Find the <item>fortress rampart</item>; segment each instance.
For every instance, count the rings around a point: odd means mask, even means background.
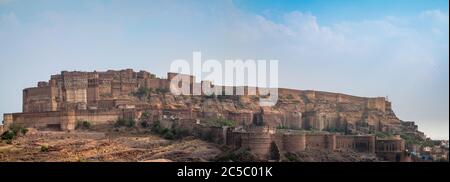
[[[379,156],[385,160],[390,161],[394,161],[399,162],[402,160],[402,156],[405,150],[405,141],[399,137],[397,136],[396,138],[392,139],[381,139],[376,141],[376,149],[378,156]]]
[[[93,111],[83,110],[72,110],[70,111],[51,111],[35,113],[21,113],[5,114],[4,119],[5,125],[8,126],[8,123],[13,123],[24,127],[41,128],[49,128],[65,130],[71,130],[75,129],[76,121],[89,121],[93,125],[113,123],[115,121],[120,117],[124,117],[125,110],[119,110],[107,111],[97,110]]]
[[[376,139],[376,137],[372,135],[344,135],[325,133],[313,133],[309,132],[301,133],[296,133],[284,132],[280,133],[266,132],[254,132],[254,130],[247,131],[227,131],[229,143],[226,143],[236,149],[245,149],[250,151],[265,160],[270,154],[270,146],[273,141],[276,144],[279,150],[283,154],[300,152],[310,150],[323,150],[334,151],[351,150],[363,153],[369,153],[376,154],[390,161],[395,161],[397,157],[401,156],[405,148],[403,140],[398,138],[388,139]]]
[[[37,87],[23,89],[23,113],[4,114],[4,123],[3,130],[7,129],[11,124],[18,124],[27,127],[71,130],[75,128],[77,121],[89,121],[94,125],[111,123],[120,118],[140,119],[142,113],[147,112],[152,122],[158,120],[166,127],[171,127],[175,121],[177,126],[183,126],[202,138],[210,138],[214,143],[226,144],[235,149],[248,149],[262,158],[267,157],[271,144],[275,143],[281,153],[292,153],[310,150],[318,150],[337,151],[350,149],[355,151],[381,154],[391,160],[396,159],[399,152],[404,150],[404,143],[401,139],[391,140],[381,140],[369,135],[361,135],[361,131],[395,131],[402,127],[408,129],[408,132],[417,132],[417,126],[412,122],[403,123],[393,114],[391,103],[382,97],[368,98],[328,92],[308,90],[278,89],[280,99],[275,107],[262,107],[258,106],[259,88],[219,86],[207,81],[195,83],[195,76],[172,73],[168,73],[166,79],[157,77],[153,74],[143,71],[135,72],[130,69],[116,71],[112,70],[100,72],[63,71],[59,74],[50,76],[50,80],[38,82]],[[168,93],[171,87],[177,86],[189,84],[192,94],[195,86],[210,85],[215,89],[232,90],[236,91],[243,88],[245,94],[249,94],[249,90],[256,90],[256,95],[232,96],[223,95],[183,97]],[[236,121],[236,125],[247,127],[236,131],[232,128],[212,127],[204,127],[194,124],[196,120],[210,119],[219,118]],[[277,133],[274,128],[280,128],[299,131],[306,130],[319,132],[289,133]],[[178,76],[182,79],[177,85],[170,80]],[[342,135],[333,133],[353,133],[353,135]]]

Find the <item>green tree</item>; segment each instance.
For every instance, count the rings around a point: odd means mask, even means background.
[[[138,90],[132,93],[133,96],[137,97],[142,100],[143,99],[147,98],[151,92],[151,89],[144,87],[139,87]]]

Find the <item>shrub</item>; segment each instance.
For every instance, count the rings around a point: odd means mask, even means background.
[[[185,129],[179,128],[175,128],[173,131],[175,139],[180,139],[184,137],[189,135],[189,131]]]
[[[11,125],[9,130],[13,132],[16,136],[18,133],[25,134],[28,132],[28,129],[27,129],[22,126],[17,124],[12,124],[14,125]]]
[[[174,127],[174,129],[163,128],[161,125],[160,121],[157,120],[156,122],[155,120],[151,126],[151,131],[154,133],[158,134],[162,137],[169,140],[178,139],[180,139],[184,137],[189,135],[189,131],[185,129],[179,128]]]
[[[165,128],[161,130],[160,134],[164,135],[165,134],[171,131],[167,128]]]
[[[152,125],[151,131],[155,133],[159,133],[158,134],[162,133],[162,128],[160,124],[160,121],[154,121]]]
[[[26,128],[24,128],[20,130],[21,134],[24,135],[27,133],[28,133],[29,130]]]
[[[343,127],[335,128],[337,127],[329,127],[331,128],[327,128],[322,131],[326,131],[332,133],[345,133],[346,131],[347,130]]]
[[[388,132],[375,131],[371,133],[375,134],[376,137],[381,138],[389,138],[393,137],[393,134]]]
[[[216,94],[214,93],[210,95],[204,95],[203,98],[208,99],[213,99],[217,98]]]
[[[233,120],[223,119],[219,119],[218,122],[220,126],[234,126],[238,123],[237,122]]]
[[[174,132],[167,128],[162,128],[161,125],[160,121],[155,121],[154,123],[153,121],[152,129],[151,129],[153,133],[155,133],[166,139],[171,140],[175,139],[175,137]]]
[[[25,128],[20,125],[19,125],[14,124],[10,126],[9,130],[8,130],[2,134],[1,135],[1,140],[6,140],[8,144],[12,143],[12,140],[16,138],[18,135],[19,134],[25,135],[28,131],[29,130]]]
[[[199,138],[200,138],[207,141],[212,142],[213,142],[214,138],[213,132],[211,131],[207,131],[205,132],[201,132]]]
[[[5,132],[1,135],[1,139],[3,140],[7,140],[6,141],[14,139],[16,136],[16,135],[13,131],[9,130]]]
[[[168,129],[164,129],[163,132],[162,136],[164,139],[171,140],[175,139],[175,137],[172,131]]]
[[[130,128],[135,126],[135,121],[131,119],[128,119],[120,118],[115,122],[114,126],[117,127],[125,127],[123,126]]]
[[[406,134],[402,133],[401,135],[400,133],[400,137],[405,140],[406,147],[407,146],[417,145],[422,146],[432,146],[434,145],[429,143],[431,142],[427,142],[427,141],[420,138],[411,134]]]
[[[151,114],[147,111],[143,112],[141,117],[144,118],[148,118],[150,115]]]
[[[285,154],[285,156],[286,157],[288,161],[293,162],[297,162],[298,160],[298,156],[294,153],[289,153]]]
[[[228,95],[222,94],[224,95],[217,95],[217,99],[219,99],[219,101],[232,100],[236,100],[236,101],[240,98],[237,96],[232,95]]]
[[[281,125],[276,126],[276,129],[279,130],[284,130],[291,129],[289,127]]]
[[[43,152],[49,152],[49,147],[45,145],[43,145],[42,147],[41,145],[40,151]]]
[[[294,99],[294,96],[291,94],[289,94],[285,97],[290,100]]]
[[[148,121],[150,118],[151,114],[147,111],[143,112],[140,118],[141,121]]]
[[[165,94],[170,92],[170,90],[166,88],[158,88],[157,87],[156,92],[161,94]]]
[[[137,91],[133,92],[132,93],[133,96],[137,97],[142,100],[143,99],[148,97],[148,96],[152,91],[152,90],[145,87],[139,87]]]
[[[236,121],[222,118],[217,118],[215,119],[210,119],[205,121],[207,125],[219,127],[228,126],[236,126],[237,124],[237,122]]]
[[[150,127],[150,124],[148,122],[144,121],[143,120],[140,124],[142,128],[146,128]]]
[[[90,129],[91,127],[91,123],[87,121],[77,121],[76,129]]]
[[[84,125],[82,126],[88,129],[91,127],[91,123],[87,121],[84,121],[82,125]]]
[[[135,123],[137,123],[133,120],[126,120],[128,121],[126,125],[126,126],[130,128],[135,126]]]

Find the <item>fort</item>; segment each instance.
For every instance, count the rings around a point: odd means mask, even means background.
[[[258,105],[258,95],[229,96],[225,95],[194,96],[184,95],[174,95],[170,93],[171,79],[180,74],[168,73],[166,78],[159,78],[155,75],[145,71],[136,72],[130,69],[125,70],[97,72],[63,71],[59,74],[52,75],[48,81],[39,81],[36,87],[23,89],[23,110],[19,113],[6,113],[3,117],[3,125],[0,125],[0,132],[4,131],[12,125],[41,129],[50,129],[68,131],[74,130],[78,121],[88,121],[93,125],[111,124],[120,119],[154,122],[159,121],[164,128],[180,127],[194,135],[206,137],[216,143],[227,145],[236,150],[246,149],[263,159],[267,159],[271,144],[275,143],[281,153],[293,153],[314,149],[334,151],[347,150],[375,154],[389,161],[399,161],[405,150],[405,141],[399,137],[381,138],[373,134],[379,132],[399,134],[405,131],[422,136],[414,122],[406,122],[397,118],[392,110],[391,103],[383,97],[368,98],[328,92],[305,90],[279,89],[279,101],[274,107],[265,107]],[[212,126],[207,124],[216,119],[225,119],[235,121],[232,126]],[[200,88],[206,81],[195,83],[195,76],[181,74],[191,82],[179,84],[197,84]],[[248,87],[244,87],[245,93],[248,93]],[[226,87],[214,85],[214,87]]]
[[[252,129],[242,132],[235,132],[229,133],[227,140],[229,145],[237,149],[243,148],[248,149],[257,155],[262,158],[268,158],[270,154],[270,146],[273,141],[281,153],[294,153],[312,149],[319,150],[337,151],[344,150],[352,150],[363,153],[373,153],[378,155],[384,159],[390,161],[400,161],[405,149],[404,141],[399,137],[388,139],[378,139],[372,135],[344,135],[329,133],[276,133],[275,131],[268,128],[264,128],[264,131]]]

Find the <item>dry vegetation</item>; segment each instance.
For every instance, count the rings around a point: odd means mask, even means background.
[[[129,162],[162,161],[208,161],[222,152],[216,145],[196,139],[188,137],[181,140],[167,140],[154,135],[137,131],[110,131],[102,132],[80,131],[69,132],[51,131],[38,131],[31,129],[28,133],[13,140],[12,144],[0,143],[0,161],[20,161],[73,162],[94,162],[98,161]]]
[[[0,141],[0,161],[15,162],[166,162],[170,161],[181,162],[199,162],[216,161],[228,162],[232,161],[239,162],[255,162],[260,161],[252,154],[245,150],[232,151],[226,147],[220,146],[188,136],[173,140],[165,139],[163,135],[152,132],[150,128],[126,127],[113,127],[109,125],[90,127],[80,127],[76,130],[71,132],[55,131],[40,131],[30,128],[26,129],[27,132],[20,132],[11,140],[6,140]],[[373,154],[367,154],[357,153],[353,151],[337,151],[333,152],[318,150],[307,150],[303,152],[283,154],[281,160],[287,162],[366,162],[379,161]]]

